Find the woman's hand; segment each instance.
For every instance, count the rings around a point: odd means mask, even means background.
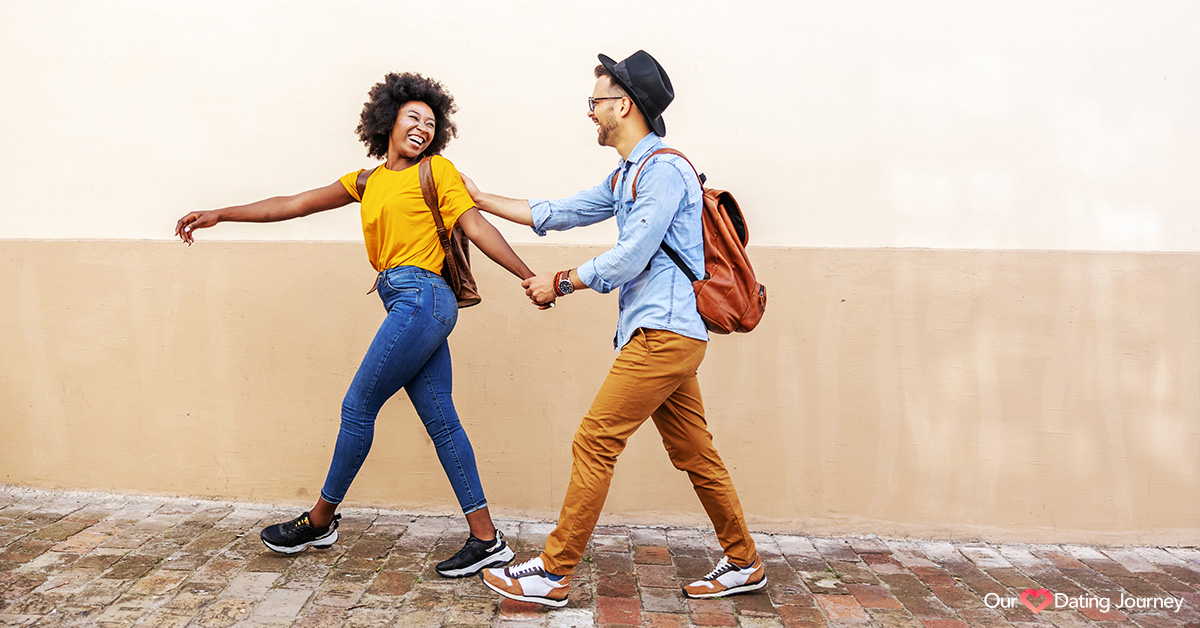
[[[218,212],[214,210],[204,211],[191,212],[178,220],[175,230],[175,235],[181,238],[181,240],[189,245],[193,244],[194,238],[194,232],[198,229],[211,227],[217,224],[219,220]]]

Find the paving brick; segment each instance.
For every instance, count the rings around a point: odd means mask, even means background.
[[[765,590],[773,603],[778,606],[792,606],[811,607],[815,605],[815,601],[812,595],[802,583],[798,582],[792,583],[775,581],[768,576],[769,580]]]
[[[671,565],[671,558],[668,547],[663,546],[638,546],[634,553],[633,562],[637,564]]]
[[[387,571],[380,571],[376,576],[368,589],[370,593],[394,596],[401,596],[407,594],[414,584],[416,576],[413,572]]]
[[[333,607],[345,609],[355,604],[364,592],[365,586],[359,583],[337,582],[333,583],[325,582],[317,589],[316,594],[311,603],[316,605]]]
[[[854,552],[847,541],[835,539],[812,539],[812,544],[826,561],[833,560],[852,562],[857,562],[861,560],[858,554]]]
[[[35,615],[39,616],[49,614],[68,600],[70,595],[58,593],[40,593],[35,591],[27,593],[13,599],[4,607],[3,612],[7,614],[24,615]]]
[[[260,598],[271,588],[280,575],[274,573],[244,572],[235,577],[221,593],[219,597],[226,598],[255,599]]]
[[[106,606],[112,603],[131,586],[132,580],[114,580],[106,578],[99,578],[90,582],[72,597],[72,603],[82,606]]]
[[[79,558],[72,566],[77,569],[87,569],[104,570],[110,567],[127,554],[127,550],[112,548],[98,548],[87,554]]]
[[[885,585],[852,584],[846,587],[863,608],[886,608],[899,609],[903,608],[899,601],[891,593]]]
[[[946,619],[953,618],[954,613],[939,600],[935,597],[907,597],[897,596],[898,601],[912,614],[920,619]]]
[[[62,594],[76,594],[82,591],[85,586],[100,576],[101,571],[93,569],[82,569],[75,568],[52,574],[23,574],[15,572],[9,575],[13,582],[17,582],[21,577],[31,577],[30,582],[37,582],[39,577],[51,576],[33,590],[37,592],[52,592]],[[0,590],[6,589],[5,585],[0,584]],[[9,591],[5,590],[5,596],[12,595]]]
[[[93,532],[89,529],[77,533],[57,544],[52,549],[53,551],[80,554],[86,553],[98,547],[111,538],[111,535]]]
[[[630,537],[625,535],[592,534],[591,542],[591,552],[628,552],[630,544]]]
[[[656,527],[631,526],[629,529],[629,537],[631,542],[635,545],[668,545],[668,539],[665,528]]]
[[[927,567],[916,566],[910,567],[910,571],[920,579],[926,585],[932,587],[952,587],[957,584],[957,580],[951,575],[944,570],[938,567]]]
[[[884,542],[876,537],[872,537],[852,538],[848,540],[851,548],[855,553],[860,555],[867,554],[892,554],[892,549]]]
[[[864,563],[868,565],[875,573],[892,575],[907,574],[912,573],[892,556],[879,554],[865,554],[861,556]]]
[[[192,572],[189,583],[200,584],[221,585],[221,589],[246,567],[246,562],[220,558],[214,558],[201,567]]]
[[[179,586],[190,576],[187,572],[159,569],[145,575],[136,581],[129,590],[129,593],[150,596],[158,596],[168,594]]]
[[[912,575],[906,574],[898,574],[894,575],[884,574],[880,574],[879,579],[891,590],[892,594],[898,597],[922,597],[932,595],[927,586],[922,583],[919,579]]]
[[[248,571],[259,572],[267,572],[282,573],[292,567],[296,557],[276,553],[271,551],[263,551],[254,556],[247,561],[244,569]]]
[[[959,548],[960,553],[976,564],[979,568],[990,571],[996,569],[1010,569],[1014,566],[997,551],[991,547],[972,545]]]
[[[1065,550],[1056,546],[1032,546],[1030,549],[1034,555],[1051,562],[1052,566],[1059,569],[1070,568],[1075,568],[1079,569],[1086,568],[1086,566]]]
[[[25,563],[35,558],[55,546],[56,542],[52,540],[39,539],[33,538],[27,538],[11,544],[0,551],[0,561],[7,561],[15,563]]]
[[[1153,584],[1163,590],[1174,595],[1185,593],[1191,593],[1195,591],[1191,586],[1183,583],[1166,573],[1158,573],[1142,572],[1138,574],[1142,579]]]
[[[445,622],[451,625],[490,625],[498,612],[497,604],[492,600],[474,599],[464,600],[460,599],[450,606],[446,613]]]
[[[855,622],[865,622],[869,619],[863,608],[852,595],[827,595],[819,594],[814,596],[818,606],[830,621]]]
[[[638,565],[636,577],[639,585],[643,587],[676,588],[681,586],[674,567],[670,565]]]
[[[602,596],[626,598],[637,597],[638,591],[635,576],[631,573],[615,573],[613,574],[602,574],[597,578],[596,587],[597,595]]]
[[[1184,566],[1172,565],[1163,565],[1161,569],[1178,580],[1200,590],[1200,568],[1193,568]]]
[[[838,579],[844,584],[874,584],[878,582],[877,576],[867,565],[860,561],[852,562],[836,560],[832,560],[828,562],[830,567],[836,574],[839,574]]]
[[[207,628],[223,628],[231,626],[246,618],[249,608],[249,604],[246,600],[238,599],[223,599],[215,601],[199,610],[194,621],[198,625]]]
[[[687,599],[686,602],[692,618],[692,622],[698,626],[736,626],[737,622],[732,602],[728,599]]]
[[[641,624],[641,605],[637,598],[629,599],[625,598],[605,597],[597,597],[597,618],[600,625],[610,624],[636,626]]]
[[[679,579],[683,582],[690,582],[701,578],[713,569],[715,563],[710,557],[697,557],[674,555],[673,560]]]
[[[523,619],[532,620],[541,619],[549,611],[547,607],[537,604],[507,599],[503,599],[499,607],[499,615],[501,619]]]
[[[922,623],[905,610],[868,608],[866,611],[873,622],[885,628],[923,628]]]
[[[832,570],[822,572],[798,572],[798,575],[809,591],[814,594],[826,594],[849,595],[846,584],[842,582]]]
[[[667,531],[668,546],[675,557],[710,557],[709,549],[702,533],[696,530],[689,530],[671,529]]]
[[[1020,571],[1014,568],[1011,567],[1007,568],[997,568],[985,569],[987,574],[1001,584],[1007,587],[1018,589],[1022,589],[1036,587],[1037,583]]]
[[[62,520],[44,527],[33,533],[31,536],[38,539],[59,542],[63,541],[91,526],[93,522],[89,521],[67,520]]]
[[[755,592],[733,596],[731,599],[738,615],[743,618],[748,617],[775,618],[779,615],[770,597],[764,592],[760,590]]]
[[[271,589],[263,595],[253,612],[254,618],[271,618],[292,619],[298,616],[302,608],[312,595],[313,591],[289,589]]]
[[[139,628],[145,627],[152,628],[183,628],[189,624],[196,616],[191,613],[181,613],[165,609],[160,609],[150,613],[142,622],[138,624]]]
[[[682,613],[687,610],[682,590],[677,588],[642,588],[640,592],[641,605],[647,612]]]
[[[824,616],[819,609],[815,608],[815,599],[814,601],[814,607],[783,606],[778,609],[780,613],[780,621],[787,628],[824,628],[827,624]]]
[[[974,594],[965,587],[956,585],[947,587],[931,586],[930,589],[939,600],[948,607],[955,609],[962,609],[979,608],[984,607],[984,603],[982,599]]]
[[[687,628],[691,625],[687,615],[679,614],[648,612],[643,612],[643,621],[642,625],[646,628]],[[591,624],[577,623],[561,624],[564,626],[586,626]]]

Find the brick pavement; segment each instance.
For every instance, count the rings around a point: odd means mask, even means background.
[[[448,626],[545,627],[641,625],[658,627],[721,626],[771,627],[876,626],[893,628],[1137,626],[1143,628],[1200,627],[1200,550],[1193,548],[1121,547],[964,543],[755,534],[770,580],[765,590],[724,600],[690,601],[681,595],[680,584],[705,574],[722,554],[713,533],[695,529],[622,526],[599,527],[574,579],[569,607],[559,610],[501,600],[474,578],[449,580],[438,577],[432,565],[456,551],[466,535],[461,517],[416,516],[394,511],[346,508],[336,546],[285,557],[264,549],[256,535],[263,525],[295,516],[295,511],[268,505],[45,491],[0,486],[0,626],[189,626]],[[521,561],[536,554],[551,527],[544,522],[500,521]],[[1117,608],[1122,599],[1159,608]],[[1180,610],[1161,608],[1162,603],[1182,599]]]

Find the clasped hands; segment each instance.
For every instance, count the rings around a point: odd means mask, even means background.
[[[539,309],[548,309],[555,306],[555,300],[557,296],[554,286],[555,273],[546,273],[548,274],[536,275],[522,281],[522,286],[525,290],[526,295],[530,298],[533,304],[539,306]]]

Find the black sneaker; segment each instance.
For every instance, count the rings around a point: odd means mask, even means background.
[[[291,554],[299,552],[308,547],[322,548],[328,548],[337,540],[338,536],[337,530],[340,514],[335,514],[330,525],[320,529],[314,528],[309,521],[309,513],[305,512],[300,516],[290,521],[269,526],[263,529],[260,535],[262,542],[270,549],[280,553]]]
[[[470,535],[465,545],[452,557],[437,564],[436,569],[441,576],[451,578],[460,578],[475,575],[485,568],[503,566],[512,561],[515,555],[512,549],[504,542],[502,533],[497,529],[495,541],[483,541],[474,536]]]

